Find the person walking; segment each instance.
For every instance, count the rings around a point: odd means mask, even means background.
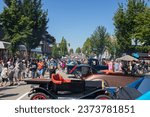
[[[2,70],[1,77],[2,77],[2,81],[1,86],[5,86],[7,84],[8,80],[8,63],[7,65],[5,62],[4,67]],[[4,83],[5,83],[5,84],[4,85]]]
[[[22,81],[25,77],[26,71],[26,65],[25,60],[22,60],[21,71],[21,79]]]
[[[0,62],[0,75],[1,77],[1,73],[3,68],[3,63],[1,59]]]
[[[22,64],[20,60],[18,60],[15,65],[15,71],[14,76],[16,84],[20,85],[21,75],[21,68]]]
[[[44,64],[41,59],[37,64],[38,68],[37,69],[39,70],[37,70],[39,77],[39,78],[43,78],[43,77]]]
[[[57,62],[52,58],[50,62],[49,73],[50,75],[50,79],[53,73],[54,75],[56,72],[57,66]]]
[[[46,62],[44,58],[42,62],[43,62],[43,71],[42,76],[44,77],[47,67],[47,63]]]
[[[13,80],[14,77],[15,69],[13,64],[12,64],[8,66],[8,72],[9,70],[8,76],[10,84],[10,86],[13,86],[14,84],[14,78]]]
[[[38,67],[36,62],[34,58],[29,66],[29,68],[31,72],[31,76],[33,79],[36,78],[36,74],[37,68]]]

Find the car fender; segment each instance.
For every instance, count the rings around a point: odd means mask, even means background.
[[[100,95],[104,95],[108,92],[104,89],[97,89],[85,95],[80,97],[79,99],[87,99],[85,98],[90,97],[94,95],[96,96]]]
[[[45,89],[46,88],[39,87],[35,87],[37,88],[33,88],[28,95],[29,96],[32,94],[40,92],[45,94],[54,99],[57,99],[58,97],[52,93],[52,92]]]

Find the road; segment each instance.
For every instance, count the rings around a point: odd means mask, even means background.
[[[29,91],[30,93],[31,87],[33,85],[26,84],[26,83],[22,81],[20,84],[21,85],[10,86],[0,87],[0,100],[28,100],[31,98],[29,97],[28,96]],[[66,77],[68,76],[60,71],[56,71],[58,72],[65,77]],[[49,73],[47,72],[44,77],[47,78],[49,78]]]
[[[30,93],[31,87],[33,85],[27,84],[26,84],[23,80],[22,82],[21,80],[20,85],[10,86],[0,87],[0,100],[28,100],[31,98],[29,97],[28,96],[29,91]],[[47,78],[49,77],[49,75],[47,72],[44,77]]]
[[[14,86],[8,86],[1,88],[0,89],[0,100],[28,100],[29,99],[27,95],[31,88],[30,89],[31,85],[28,85],[24,83],[20,83],[22,84],[19,86],[18,85]]]
[[[27,84],[26,83],[22,81],[20,85],[12,86],[0,87],[0,100],[29,100],[30,98],[29,96],[28,98],[28,93],[29,93],[31,89],[31,85]],[[109,84],[109,86],[124,86],[129,83],[132,82],[138,78],[129,77],[125,76],[116,76],[106,75],[102,75],[98,78],[101,79],[105,79]],[[69,76],[64,73],[65,72],[58,71],[63,77],[67,77]],[[48,72],[45,76],[45,78],[48,78],[49,76]]]

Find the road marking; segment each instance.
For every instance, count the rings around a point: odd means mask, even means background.
[[[15,100],[20,100],[28,94],[30,92],[28,92],[24,94]]]

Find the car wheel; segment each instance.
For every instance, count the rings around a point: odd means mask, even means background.
[[[30,99],[31,100],[43,100],[48,99],[47,95],[43,93],[37,93],[33,95]]]
[[[94,99],[103,100],[108,100],[112,99],[112,98],[106,95],[99,95]]]

